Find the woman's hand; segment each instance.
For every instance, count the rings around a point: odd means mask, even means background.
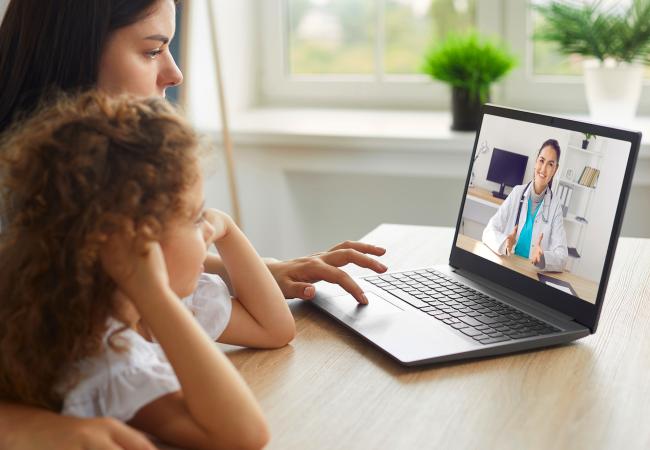
[[[92,419],[77,419],[63,427],[53,427],[49,430],[40,429],[37,433],[37,441],[40,437],[40,444],[36,444],[33,448],[43,448],[67,450],[83,450],[87,449],[108,450],[155,450],[154,445],[141,433],[121,422],[111,418],[96,418]]]
[[[152,292],[160,292],[169,288],[169,280],[162,250],[158,242],[147,237],[148,231],[147,229],[137,235],[132,228],[128,228],[124,232],[111,235],[101,250],[100,256],[103,268],[112,279],[117,283],[118,289],[137,305],[139,299],[150,297]]]
[[[543,238],[543,233],[540,233],[537,244],[533,246],[533,250],[531,256],[531,260],[534,265],[538,265],[540,263],[543,253],[542,247],[541,243]]]
[[[507,236],[506,241],[506,255],[511,255],[515,252],[513,252],[513,248],[516,242],[517,233],[518,229],[518,226],[515,226],[511,234]]]
[[[339,268],[350,263],[381,273],[386,271],[387,267],[376,260],[366,255],[382,256],[386,250],[366,243],[346,241],[334,247],[328,251],[301,258],[285,261],[271,261],[266,264],[280,287],[285,298],[299,298],[305,300],[313,299],[315,292],[315,288],[312,283],[323,280],[332,283],[338,284],[353,296],[360,303],[367,303],[362,290],[349,275]]]
[[[8,450],[39,450],[45,448],[55,450],[83,450],[87,449],[110,450],[155,450],[155,448],[143,434],[128,426],[123,423],[111,418],[101,418],[85,419],[62,416],[48,411],[15,405],[2,405],[1,409],[5,417],[0,422],[0,429],[2,436],[0,440],[0,448]]]

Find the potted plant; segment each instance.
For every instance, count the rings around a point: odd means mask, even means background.
[[[539,12],[544,19],[542,27],[534,34],[533,38],[557,43],[561,52],[568,55],[581,55],[587,58],[584,62],[584,71],[586,94],[590,112],[592,116],[599,119],[624,120],[634,117],[638,104],[642,86],[643,64],[649,62],[650,48],[650,0],[631,0],[627,9],[618,2],[608,7],[602,1],[588,2],[579,2],[564,0],[555,0],[548,3],[532,5],[534,9]]]
[[[491,84],[500,79],[516,65],[516,58],[498,44],[480,38],[476,32],[470,32],[464,35],[450,34],[442,42],[432,45],[426,52],[422,70],[433,79],[445,82],[452,87],[452,129],[469,131],[476,130],[480,116],[482,104],[489,101]]]
[[[595,139],[594,140],[598,137],[596,135],[589,133],[584,133],[585,139],[583,139],[582,144],[582,149],[585,150],[588,148],[589,143],[591,139]]]

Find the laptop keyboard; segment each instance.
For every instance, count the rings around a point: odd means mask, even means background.
[[[365,278],[367,281],[464,334],[485,345],[562,331],[530,315],[507,305],[452,279],[440,272],[432,269],[419,270]]]

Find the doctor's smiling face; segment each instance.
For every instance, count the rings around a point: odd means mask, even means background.
[[[535,165],[534,180],[534,191],[539,195],[545,190],[548,185],[552,185],[552,180],[559,166],[560,148],[556,140],[547,140],[542,146],[538,154]]]

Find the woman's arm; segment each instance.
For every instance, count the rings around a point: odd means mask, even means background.
[[[350,264],[354,264],[381,273],[386,271],[388,267],[367,255],[382,256],[386,249],[362,242],[346,241],[325,252],[285,261],[281,261],[271,258],[265,258],[264,261],[286,299],[299,298],[305,300],[313,299],[315,292],[313,283],[323,280],[333,283],[338,284],[361,302],[363,291],[346,272],[338,268]],[[223,262],[219,255],[209,254],[205,264],[206,272],[217,274],[225,281],[232,293],[236,296]]]
[[[53,450],[78,450],[93,449],[118,450],[155,450],[155,448],[143,434],[120,422],[111,418],[83,419],[63,416],[47,410],[31,407],[6,403],[0,403],[0,449],[7,450],[39,450],[47,448]]]
[[[225,224],[225,234],[214,243],[223,261],[234,293],[232,315],[227,327],[219,338],[219,342],[256,347],[280,347],[285,345],[295,337],[295,322],[278,285],[263,261],[245,236],[228,215],[219,211],[211,210],[206,213],[206,219],[212,222]]]
[[[167,395],[142,408],[132,420],[131,424],[174,445],[207,449],[224,448],[259,448],[265,445],[269,438],[267,424],[253,395],[235,369],[199,326],[190,313],[170,287],[161,247],[156,241],[144,244],[144,251],[133,244],[133,240],[122,236],[112,236],[102,251],[103,267],[115,281],[119,290],[131,300],[163,349],[176,374],[181,385],[182,391]]]

